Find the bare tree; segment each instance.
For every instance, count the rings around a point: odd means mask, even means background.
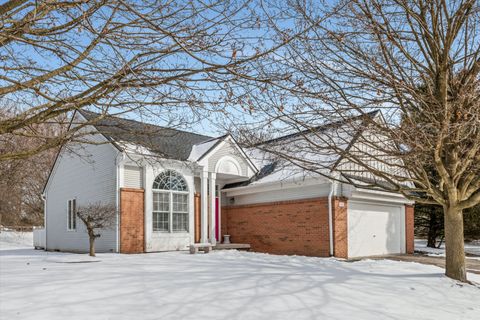
[[[223,104],[234,98],[233,89],[237,78],[253,78],[257,73],[252,62],[267,56],[292,39],[294,34],[280,36],[279,30],[269,28],[273,14],[263,14],[269,8],[258,5],[262,1],[244,0],[215,1],[123,0],[60,1],[48,0],[9,0],[0,5],[0,94],[5,111],[0,119],[0,134],[4,140],[17,136],[36,137],[37,145],[0,153],[0,160],[27,158],[42,151],[62,145],[67,141],[91,142],[83,137],[88,134],[83,128],[112,114],[135,112],[136,116],[171,125],[190,124],[223,109]],[[55,136],[36,131],[34,125],[39,123],[58,124],[63,128],[67,118],[61,116],[83,108],[99,112],[98,118],[70,126],[68,130],[57,130]]]
[[[41,196],[45,183],[53,164],[58,148],[53,148],[32,156],[28,159],[12,159],[0,161],[0,195],[0,216],[2,216],[2,223],[6,225],[19,225],[38,226],[43,225],[43,216],[44,204]],[[38,142],[35,137],[9,136],[2,135],[0,138],[0,153],[13,153],[26,148],[35,148]],[[51,126],[44,124],[40,124],[30,126],[37,132],[41,132],[43,136],[56,135],[51,130]]]
[[[265,130],[281,127],[284,132],[297,133],[295,147],[290,148],[273,143],[259,146],[307,170],[364,188],[374,188],[401,193],[410,199],[442,206],[445,218],[446,276],[466,282],[464,252],[462,211],[480,203],[480,8],[478,0],[430,1],[417,0],[353,0],[332,2],[296,1],[292,3],[298,14],[297,25],[316,25],[319,16],[331,13],[331,19],[315,26],[306,34],[294,41],[265,68],[259,65],[258,69],[267,74],[276,73],[278,81],[265,82],[251,97],[254,101],[254,122]],[[338,122],[329,130],[319,129],[319,125],[328,122]],[[342,161],[321,161],[317,159],[331,159],[333,154],[339,155]],[[380,109],[383,115],[369,112]]]
[[[114,204],[104,204],[100,202],[95,202],[97,203],[92,203],[85,206],[79,207],[76,214],[84,224],[89,238],[89,256],[95,256],[95,240],[101,236],[101,233],[98,231],[111,229],[115,226],[116,216],[116,209]]]

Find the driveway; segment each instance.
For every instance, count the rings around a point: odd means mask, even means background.
[[[420,254],[416,254],[412,255],[391,255],[380,257],[378,258],[383,258],[398,261],[416,262],[418,263],[434,265],[440,267],[445,268],[445,257],[437,257]],[[480,275],[480,257],[472,258],[466,257],[466,262],[467,272],[475,273]]]

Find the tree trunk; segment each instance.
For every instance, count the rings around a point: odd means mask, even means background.
[[[95,257],[95,249],[94,244],[95,240],[95,236],[89,236],[89,255],[93,257]]]
[[[429,230],[428,234],[427,243],[427,247],[434,248],[436,248],[436,232],[433,230]]]
[[[429,217],[429,226],[427,238],[427,247],[436,248],[436,239],[438,234],[437,227],[437,219],[436,215],[435,210],[434,208],[430,208]]]
[[[446,275],[450,278],[464,282],[467,282],[466,272],[464,246],[463,217],[463,211],[454,206],[444,207],[445,227],[445,236],[446,258]]]

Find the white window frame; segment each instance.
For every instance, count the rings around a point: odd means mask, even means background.
[[[77,224],[76,213],[77,206],[76,202],[76,198],[72,198],[72,199],[67,200],[67,231],[76,231]]]
[[[170,193],[172,193],[167,190],[155,189],[153,189],[152,196],[152,231],[158,233],[166,233],[170,232],[171,228],[171,217],[170,219],[172,209],[171,206],[172,203]],[[167,213],[168,215],[168,230],[155,230],[154,221],[153,217],[155,213]],[[164,211],[157,210],[153,209],[155,208],[154,202],[155,194],[168,194],[168,205],[169,207],[168,212]]]
[[[152,189],[152,232],[157,233],[189,233],[190,206],[189,201],[189,194],[190,192],[185,178],[180,173],[173,170],[166,170],[169,171],[173,171],[184,180],[187,187],[187,191],[179,191],[163,189]],[[155,193],[168,194],[168,201],[169,206],[168,215],[168,230],[154,230],[153,217],[154,213],[161,213],[166,211],[155,211],[153,203],[154,195]],[[173,230],[173,214],[175,213],[187,214],[187,219],[186,230]],[[186,204],[187,208],[185,212],[177,211],[174,212],[173,207],[173,195],[175,194],[187,195],[186,200]],[[157,176],[161,174],[160,172]]]
[[[182,191],[184,192],[177,191],[173,191],[171,192],[170,193],[170,203],[171,203],[169,216],[170,224],[170,232],[179,233],[188,233],[189,231],[189,215],[190,217],[189,208],[189,191]],[[174,194],[187,195],[186,200],[186,211],[174,211],[173,208],[173,196]],[[186,221],[187,221],[185,230],[173,230],[173,215],[174,213],[181,214],[186,214],[187,216]]]

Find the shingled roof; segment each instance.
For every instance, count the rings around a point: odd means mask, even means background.
[[[212,137],[175,129],[159,126],[113,116],[102,118],[102,114],[84,110],[80,110],[79,112],[86,120],[91,122],[94,127],[113,144],[121,150],[124,150],[126,144],[130,144],[143,147],[155,154],[168,159],[187,160],[192,149],[193,145],[212,139]]]
[[[284,159],[280,156],[274,156],[275,152],[270,152],[268,148],[279,148],[283,153],[291,152],[295,158],[300,155],[312,163],[318,163],[318,167],[325,170],[332,171],[342,158],[342,155],[335,151],[329,148],[327,143],[324,149],[320,148],[326,141],[337,144],[338,147],[347,150],[353,145],[369,121],[381,114],[380,110],[375,110],[364,114],[324,124],[310,129],[279,137],[259,143],[249,149],[252,161],[260,168],[259,172],[249,180],[225,185],[222,189],[228,189],[242,187],[249,185],[267,183],[273,181],[283,181],[289,179],[304,179],[307,174],[312,176],[314,174],[303,169]],[[306,146],[304,151],[300,144],[305,142],[303,136],[309,136],[311,140],[318,140],[314,142],[319,147],[318,152],[312,151]],[[352,128],[346,127],[346,125],[355,121],[360,121],[359,128],[352,126]],[[323,139],[315,139],[320,136],[324,136]],[[294,146],[287,151],[289,145]],[[273,158],[269,158],[269,154],[273,154]]]

